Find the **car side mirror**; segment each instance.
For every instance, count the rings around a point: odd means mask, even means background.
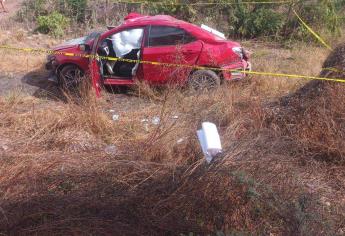
[[[90,45],[86,44],[80,44],[79,47],[80,50],[85,52],[89,52],[91,49]]]

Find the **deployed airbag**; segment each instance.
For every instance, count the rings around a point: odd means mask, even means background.
[[[120,58],[129,53],[134,49],[140,49],[141,45],[141,41],[143,36],[143,29],[128,29],[130,30],[125,30],[120,32],[113,35],[110,40],[112,41],[113,47],[117,57],[121,57]]]

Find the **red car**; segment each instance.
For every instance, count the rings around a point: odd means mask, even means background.
[[[132,85],[137,80],[143,80],[156,85],[171,83],[189,84],[194,87],[219,84],[224,80],[240,79],[246,75],[238,71],[229,70],[250,70],[250,64],[248,60],[248,53],[236,42],[226,40],[221,33],[206,26],[202,28],[166,15],[144,16],[134,13],[130,13],[121,25],[102,33],[95,32],[83,38],[75,39],[54,48],[54,54],[48,56],[48,62],[46,68],[53,71],[55,76],[60,84],[67,87],[77,84],[79,78],[86,74],[90,74],[95,88],[98,94],[102,85]],[[108,60],[104,57],[118,58],[118,60]],[[96,55],[101,57],[90,56]]]

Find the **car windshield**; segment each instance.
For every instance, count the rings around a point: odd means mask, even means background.
[[[93,32],[88,35],[89,36],[83,37],[83,43],[86,43],[91,41],[95,39],[98,35],[104,33],[100,31],[96,32]]]
[[[70,40],[62,44],[65,45],[72,45],[85,44],[90,42],[94,40],[101,32],[93,32],[88,35],[83,37],[82,37]]]

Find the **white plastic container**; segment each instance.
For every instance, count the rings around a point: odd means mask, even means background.
[[[219,134],[216,125],[212,123],[208,122],[203,122],[202,124],[202,128],[196,132],[203,152],[205,156],[207,162],[209,163],[212,161],[213,157],[222,152],[222,148]]]
[[[201,129],[197,131],[197,134],[201,148],[203,153],[205,157],[207,162],[210,163],[212,161],[213,157],[208,154],[207,149],[205,142],[206,142],[205,140],[204,133],[202,129]]]

